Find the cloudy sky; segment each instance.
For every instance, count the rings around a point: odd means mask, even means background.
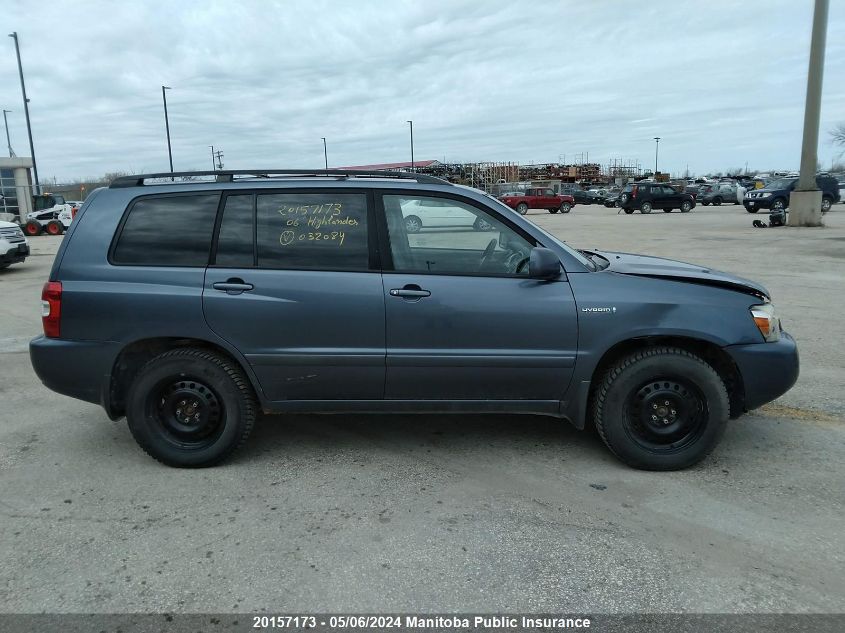
[[[19,32],[40,176],[61,181],[116,171],[166,171],[168,164],[160,86],[167,86],[175,169],[208,169],[211,163],[209,144],[222,149],[226,168],[322,166],[322,136],[327,137],[330,166],[409,160],[408,119],[413,119],[417,160],[553,162],[589,152],[589,160],[604,163],[614,158],[639,159],[646,167],[654,164],[654,136],[660,136],[660,170],[702,173],[740,167],[798,169],[813,1],[809,0],[679,1],[570,0],[554,2],[474,1],[215,1],[123,2],[2,0],[0,11],[4,32]],[[829,130],[845,116],[845,1],[833,0],[830,11],[819,153],[825,167],[840,152],[829,142]],[[29,155],[13,41],[5,37],[0,48],[0,107],[8,109],[13,148],[19,156]]]

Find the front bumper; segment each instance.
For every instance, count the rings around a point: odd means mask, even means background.
[[[747,210],[751,209],[755,210],[764,209],[771,209],[774,197],[769,197],[767,198],[743,199],[743,205]]]
[[[0,264],[10,264],[23,262],[30,253],[29,245],[25,243],[17,244],[10,247],[5,254],[0,255]]]
[[[751,410],[778,398],[789,390],[795,383],[799,374],[799,359],[796,342],[789,334],[782,332],[780,340],[776,342],[729,346],[724,349],[732,357],[738,368],[744,385],[744,410]]]
[[[111,374],[115,360],[120,350],[120,344],[116,343],[95,341],[82,341],[48,338],[42,335],[31,340],[29,348],[31,362],[36,374],[45,386],[58,393],[103,406],[108,412]]]

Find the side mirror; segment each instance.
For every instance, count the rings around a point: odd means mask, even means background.
[[[541,247],[536,247],[531,250],[529,260],[529,277],[536,279],[553,279],[559,277],[561,273],[561,264],[557,256],[551,250]]]

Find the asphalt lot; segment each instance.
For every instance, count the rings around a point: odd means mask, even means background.
[[[782,399],[731,424],[719,449],[701,465],[680,473],[648,473],[631,470],[612,458],[594,433],[581,433],[551,418],[503,416],[298,416],[266,419],[233,461],[214,469],[192,471],[164,468],[137,449],[124,422],[112,423],[98,407],[59,396],[42,387],[29,365],[27,341],[40,332],[39,297],[60,238],[30,238],[35,254],[25,263],[0,272],[0,365],[2,369],[0,425],[0,612],[270,611],[555,612],[603,611],[784,612],[842,612],[845,608],[845,532],[842,528],[845,474],[845,204],[828,213],[826,229],[754,229],[742,206],[699,207],[689,214],[617,215],[615,208],[577,206],[567,215],[531,211],[528,217],[577,246],[646,253],[705,264],[759,280],[771,289],[785,327],[798,340],[803,365],[798,385]]]

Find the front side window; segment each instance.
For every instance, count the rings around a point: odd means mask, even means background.
[[[257,220],[257,255],[259,267],[282,269],[317,269],[342,271],[367,270],[369,266],[369,242],[368,237],[367,198],[364,193],[306,193],[258,194],[256,206]]]
[[[399,272],[454,274],[527,275],[529,254],[534,244],[492,214],[469,204],[452,199],[407,195],[387,195],[383,197],[394,269]]]
[[[148,197],[138,199],[131,207],[113,251],[112,260],[115,264],[161,266],[206,266],[208,262],[219,194],[207,194]]]

